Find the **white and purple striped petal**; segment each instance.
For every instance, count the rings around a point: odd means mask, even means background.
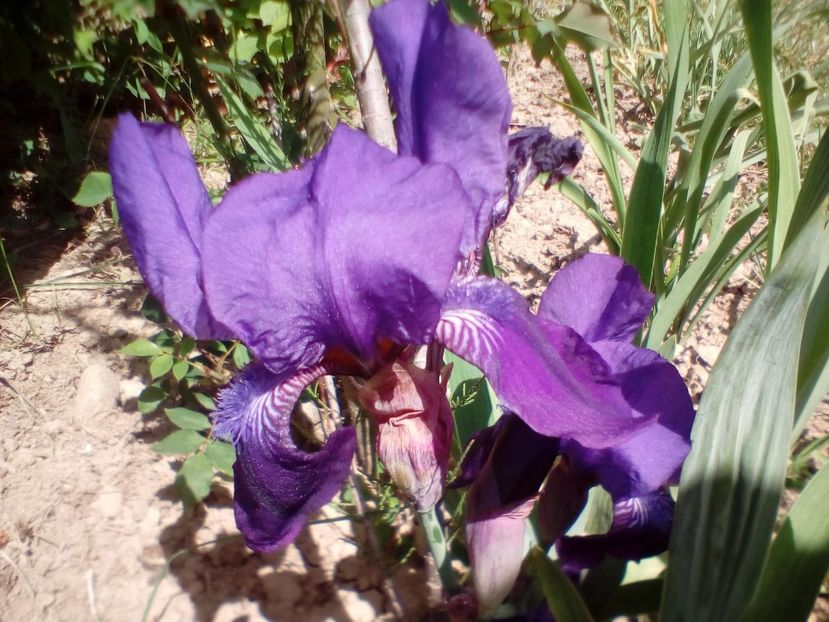
[[[303,389],[311,382],[328,371],[320,366],[279,379],[261,365],[254,364],[249,366],[220,393],[218,410],[214,413],[215,435],[233,440],[237,456],[234,466],[234,506],[237,525],[250,548],[260,552],[270,551],[290,543],[302,528],[310,516],[331,500],[340,489],[349,472],[356,445],[356,434],[352,428],[338,430],[331,434],[322,448],[315,453],[308,453],[296,447],[290,435],[290,419],[292,410]]]
[[[456,354],[479,367],[490,381],[500,402],[537,432],[547,436],[576,438],[586,446],[600,448],[612,446],[636,434],[649,424],[651,417],[633,411],[623,396],[621,388],[605,361],[572,329],[543,322],[531,313],[525,300],[509,286],[496,280],[479,277],[459,280],[450,288],[436,331],[436,339]]]

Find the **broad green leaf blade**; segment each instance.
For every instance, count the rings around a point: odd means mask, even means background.
[[[824,251],[820,272],[822,276],[810,303],[801,345],[800,361],[798,371],[798,383],[795,424],[792,441],[797,439],[820,401],[824,398],[829,390],[829,315],[829,274],[826,257],[829,253],[829,231],[824,231],[821,247]],[[822,202],[824,213],[829,206],[829,197]]]
[[[692,435],[692,450],[683,468],[671,542],[671,552],[661,618],[664,622],[738,620],[753,594],[770,539],[783,484],[795,406],[796,373],[802,332],[815,277],[817,254],[813,252],[823,233],[822,221],[814,218],[794,243],[737,324],[711,374],[699,408]]]
[[[655,279],[662,279],[660,267],[658,278],[655,271],[660,234],[660,227],[669,148],[674,126],[679,115],[688,79],[688,30],[683,30],[676,64],[665,101],[656,119],[653,130],[646,140],[632,184],[624,223],[621,256],[637,270],[643,282],[649,289],[657,290]]]
[[[213,467],[225,474],[233,476],[233,465],[236,459],[236,455],[234,447],[229,443],[221,441],[216,441],[205,447],[205,455]]]
[[[757,591],[743,620],[755,622],[777,622],[783,620],[799,621],[807,619],[811,611],[829,567],[829,514],[826,503],[829,498],[829,466],[824,466],[811,480],[793,506],[770,548]]]
[[[682,248],[681,271],[688,264],[696,243],[698,231],[697,222],[702,200],[716,154],[722,149],[724,140],[729,132],[731,119],[737,104],[742,98],[743,88],[749,79],[751,71],[750,56],[744,55],[729,72],[708,106],[699,132],[696,137],[688,169],[682,180],[679,195],[685,199],[685,230]]]
[[[621,140],[606,127],[592,114],[565,102],[553,99],[555,103],[576,115],[580,121],[587,125],[629,166],[632,171],[636,171],[637,161],[634,155],[622,144]]]
[[[532,574],[536,577],[549,607],[557,622],[592,622],[592,618],[578,591],[567,576],[560,569],[557,563],[548,557],[540,547],[533,547],[528,556]]]
[[[582,186],[571,178],[567,177],[560,182],[559,187],[562,194],[576,205],[597,229],[611,254],[618,255],[621,244],[621,238],[615,229],[605,218],[598,205]]]
[[[820,209],[829,194],[829,128],[824,132],[810,163],[797,198],[794,212],[786,240],[786,245],[790,244],[811,216],[814,211]]]
[[[167,416],[173,424],[182,429],[187,430],[205,430],[210,429],[211,425],[210,421],[204,414],[182,407],[177,407],[164,410]]]
[[[582,128],[587,139],[597,156],[607,177],[608,185],[619,222],[624,222],[626,210],[626,202],[624,194],[624,187],[620,173],[617,159],[613,150],[590,125],[582,122]],[[565,55],[563,50],[556,41],[553,41],[551,59],[561,74],[564,81],[573,106],[598,119],[588,94]]]
[[[111,178],[109,173],[100,171],[93,171],[85,176],[77,193],[72,199],[73,203],[82,207],[94,207],[102,203],[106,200],[112,198],[113,192]]]
[[[772,0],[740,0],[740,6],[755,72],[762,114],[763,126],[768,154],[767,160],[768,176],[768,202],[770,219],[772,224],[769,245],[768,271],[772,269],[780,259],[792,217],[800,183],[797,154],[794,141],[794,134],[786,96],[773,57]]]
[[[444,362],[453,365],[452,372],[449,383],[449,390],[454,408],[455,422],[460,451],[464,448],[472,435],[478,431],[495,423],[500,415],[497,406],[497,399],[491,387],[480,370],[471,364],[447,350],[444,354]]]
[[[674,285],[669,294],[657,302],[657,311],[648,330],[646,342],[648,347],[654,349],[660,348],[673,325],[687,307],[693,307],[716,276],[717,268],[721,267],[742,238],[756,221],[762,210],[758,207],[741,215],[722,237],[711,241],[705,250],[690,266]]]
[[[176,430],[166,437],[152,445],[152,449],[158,453],[168,455],[172,455],[192,453],[198,449],[206,438],[194,430]]]
[[[228,86],[226,82],[217,76],[216,79],[225,102],[238,130],[244,139],[268,167],[276,171],[290,169],[290,163],[285,155],[275,142],[273,137],[267,129],[255,116],[245,104],[243,100]]]
[[[145,339],[138,339],[126,345],[121,348],[121,353],[127,355],[144,357],[148,357],[160,355],[162,352],[161,348],[154,343]]]
[[[576,2],[555,18],[555,22],[565,38],[587,51],[592,51],[609,47],[614,45],[612,27],[610,18],[604,10],[597,6],[583,2]]]
[[[209,461],[204,454],[196,454],[184,461],[175,478],[175,489],[186,507],[190,507],[199,503],[209,494],[213,475],[213,468]]]

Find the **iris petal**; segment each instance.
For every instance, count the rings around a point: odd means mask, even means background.
[[[608,255],[589,254],[563,267],[555,276],[542,296],[538,312],[539,316],[573,329],[590,343],[602,340],[630,341],[641,327],[652,306],[654,297],[642,284],[635,269],[627,265],[620,258]]]
[[[436,331],[436,339],[455,353],[484,371],[502,404],[521,418],[535,431],[546,436],[570,436],[586,446],[599,448],[615,445],[641,431],[651,420],[633,412],[623,397],[621,388],[600,356],[573,331],[565,327],[545,325],[530,313],[525,300],[509,286],[498,281],[481,277],[457,281],[450,290]]]
[[[596,566],[608,555],[625,560],[638,560],[662,553],[668,546],[675,503],[668,492],[664,490],[657,490],[643,496],[620,499],[614,502],[612,526],[606,534],[586,536],[560,538],[556,546],[564,570],[571,573]]]
[[[232,438],[238,456],[234,466],[234,506],[237,525],[244,536],[249,547],[260,552],[270,551],[290,543],[306,523],[307,519],[329,501],[340,489],[349,472],[356,445],[356,436],[353,429],[341,429],[331,434],[322,448],[315,453],[307,453],[295,447],[290,434],[290,417],[293,406],[306,385],[327,371],[319,366],[280,380],[259,364],[249,365],[220,395],[219,407],[215,414],[216,436]]]
[[[109,160],[114,192],[122,225],[133,252],[136,263],[150,291],[160,300],[168,314],[190,335],[204,339],[223,339],[231,337],[229,331],[215,320],[207,308],[201,282],[202,237],[204,222],[211,210],[211,202],[186,141],[175,126],[153,123],[140,123],[129,113],[119,117],[110,146]]]
[[[475,209],[470,213],[463,246],[464,255],[474,249],[488,232],[495,203],[504,192],[507,163],[507,134],[511,110],[510,98],[500,63],[487,41],[468,28],[452,24],[444,2],[432,5],[423,0],[393,0],[372,11],[370,22],[381,63],[387,76],[397,114],[396,125],[399,153],[419,157],[422,161],[447,163],[456,169]]]
[[[395,156],[360,133],[340,125],[321,154],[294,172],[256,175],[231,189],[219,207],[211,214],[205,232],[204,279],[210,305],[215,314],[240,337],[275,374],[318,364],[326,350],[341,349],[369,362],[375,359],[380,338],[403,344],[428,342],[439,316],[440,304],[459,256],[458,250],[467,198],[454,171],[443,165],[423,165],[415,158]]]

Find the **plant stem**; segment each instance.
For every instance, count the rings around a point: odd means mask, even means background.
[[[339,0],[351,55],[353,73],[364,126],[371,139],[396,152],[396,140],[383,73],[377,56],[368,22],[371,6],[368,0]]]
[[[457,579],[451,566],[451,562],[443,529],[436,512],[435,507],[427,511],[418,513],[422,528],[428,544],[444,589],[451,592],[458,587]]]

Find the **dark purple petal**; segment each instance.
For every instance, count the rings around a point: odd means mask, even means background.
[[[458,355],[479,367],[489,379],[501,403],[517,415],[540,435],[575,438],[584,445],[597,448],[613,446],[641,431],[651,420],[632,411],[611,371],[601,357],[571,329],[542,322],[530,313],[525,300],[506,284],[485,277],[460,280],[450,288],[436,332],[436,339]]]
[[[396,125],[399,153],[413,155],[425,162],[439,162],[449,164],[457,170],[473,206],[463,247],[464,255],[476,247],[489,230],[493,206],[503,193],[507,162],[507,133],[511,110],[510,98],[499,62],[489,44],[472,30],[451,23],[445,3],[431,5],[425,0],[393,0],[373,10],[370,20],[377,50],[389,83],[397,114]]]
[[[529,127],[509,136],[509,157],[507,171],[507,195],[498,203],[493,214],[493,227],[497,227],[505,221],[510,208],[525,191],[536,177],[542,173],[550,174],[545,183],[545,189],[559,182],[573,171],[583,155],[583,146],[577,137],[555,138],[547,127]]]
[[[205,339],[222,339],[231,337],[229,331],[215,321],[207,308],[201,282],[201,252],[204,221],[211,210],[211,202],[186,142],[176,126],[152,123],[140,123],[129,113],[119,117],[110,146],[109,163],[118,212],[137,265],[148,288],[185,332],[195,337]]]
[[[659,554],[667,549],[675,504],[669,493],[664,490],[658,490],[644,496],[620,499],[614,503],[612,526],[606,534],[597,535],[560,538],[556,546],[563,568],[567,573],[576,573],[583,569],[595,567],[608,555],[623,560],[639,560]]]
[[[249,547],[258,552],[270,551],[290,543],[306,523],[309,516],[316,512],[338,492],[348,474],[356,445],[356,436],[352,428],[338,430],[330,435],[324,446],[317,453],[306,453],[295,446],[290,433],[290,417],[294,404],[306,385],[327,371],[321,368],[307,370],[281,381],[260,365],[255,364],[247,367],[219,396],[219,407],[215,414],[215,435],[232,439],[238,456],[234,465],[234,507],[237,524]]]
[[[653,424],[638,434],[611,447],[599,450],[588,449],[569,439],[563,441],[562,450],[570,459],[573,471],[597,479],[615,499],[642,495],[677,481],[682,464],[690,449],[690,434],[695,412],[684,381],[676,368],[653,351],[618,342],[601,342],[594,345],[617,374],[625,398],[635,411],[653,420]]]
[[[635,269],[627,265],[618,257],[596,254],[588,254],[566,266],[556,274],[542,296],[538,315],[559,324],[571,327],[587,341],[591,343],[602,340],[630,341],[642,325],[652,306],[654,297],[642,284]]]
[[[536,507],[539,533],[542,542],[546,544],[552,544],[571,526],[581,513],[587,502],[589,488],[595,485],[596,481],[588,477],[579,476],[574,474],[566,457],[556,462],[550,472],[538,499]]]
[[[482,429],[472,435],[464,451],[457,475],[448,485],[449,488],[460,488],[471,484],[477,478],[487,462],[497,440],[499,431],[507,421],[507,417],[500,417],[493,425]]]
[[[363,134],[340,125],[320,155],[295,172],[255,175],[230,190],[220,206],[211,214],[205,232],[204,280],[211,308],[276,374],[317,364],[326,349],[341,348],[369,362],[375,359],[379,340],[385,338],[400,344],[428,342],[438,319],[441,302],[456,263],[467,198],[453,170],[443,165],[422,165],[416,158],[399,157],[372,142]]]

